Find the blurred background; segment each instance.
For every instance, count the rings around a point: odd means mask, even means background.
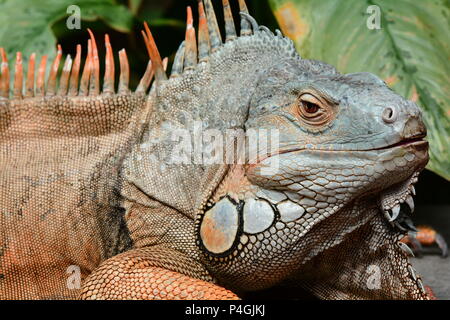
[[[450,50],[450,15],[449,2],[445,0],[403,1],[373,0],[369,6],[366,1],[354,0],[246,0],[250,13],[261,24],[274,31],[277,27],[294,40],[301,57],[321,60],[331,64],[344,73],[365,71],[374,73],[384,80],[393,90],[417,103],[423,109],[431,150],[431,160],[426,170],[421,175],[417,184],[416,209],[413,219],[417,225],[429,225],[439,232],[450,244],[450,104],[449,100]],[[131,68],[130,86],[134,88],[145,70],[148,58],[140,33],[143,20],[148,22],[162,56],[169,57],[169,69],[175,53],[185,34],[186,5],[192,6],[197,24],[197,0],[0,0],[0,45],[7,51],[11,68],[17,51],[22,51],[26,62],[31,52],[36,52],[38,58],[46,53],[53,60],[57,43],[62,45],[64,54],[75,55],[76,44],[82,44],[85,53],[88,36],[87,28],[92,29],[97,38],[100,55],[104,56],[103,38],[105,33],[109,33],[114,51],[126,48]],[[431,246],[423,259],[416,259],[415,266],[439,298],[450,298],[450,259],[439,258],[440,250],[435,246]],[[219,21],[223,21],[221,0],[212,0]],[[238,18],[237,0],[230,0],[236,22]],[[74,22],[73,18],[80,19],[79,29]]]

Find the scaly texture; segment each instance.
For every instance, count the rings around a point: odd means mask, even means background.
[[[249,291],[284,285],[299,286],[324,299],[428,299],[421,280],[408,262],[406,245],[398,241],[412,225],[409,215],[413,209],[414,182],[428,160],[426,133],[418,107],[392,92],[383,81],[368,73],[342,75],[325,63],[300,59],[290,40],[261,26],[248,14],[244,1],[240,1],[240,37],[236,31],[229,1],[224,0],[225,36],[221,36],[211,1],[199,2],[199,29],[196,35],[191,8],[187,10],[186,37],[176,54],[170,77],[165,74],[168,59],[161,59],[153,35],[145,23],[142,33],[151,60],[135,93],[128,89],[129,67],[125,50],[119,51],[120,75],[116,94],[112,48],[106,35],[105,75],[101,91],[98,49],[93,33],[89,31],[86,62],[81,72],[81,46],[74,59],[67,55],[58,85],[57,70],[63,57],[60,46],[45,87],[46,57],[42,58],[35,80],[34,57],[25,77],[20,53],[16,57],[13,94],[10,98],[8,62],[3,49],[0,85],[1,218],[0,223],[0,297],[5,298],[39,299],[46,298],[125,299],[234,299]],[[265,133],[274,139],[267,144]]]

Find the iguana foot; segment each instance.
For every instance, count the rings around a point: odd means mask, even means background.
[[[434,293],[431,287],[426,285],[424,286],[427,293],[431,301],[432,300],[437,300],[437,298]]]
[[[448,246],[445,240],[442,235],[441,235],[432,228],[428,226],[417,226],[417,233],[411,233],[402,240],[404,242],[411,245],[415,255],[418,257],[422,256],[425,250],[424,250],[423,246],[431,246],[435,244],[440,248],[441,252],[441,256],[445,258],[448,256]]]
[[[80,298],[89,300],[96,299],[127,300],[125,299],[141,300],[177,299],[226,300],[239,299],[237,295],[226,289],[208,281],[209,276],[202,268],[193,261],[173,250],[157,248],[140,248],[123,253],[106,260],[84,281]]]

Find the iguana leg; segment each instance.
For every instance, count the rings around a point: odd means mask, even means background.
[[[230,299],[239,299],[234,293],[211,282],[212,279],[201,266],[194,261],[186,257],[179,252],[171,249],[156,247],[132,249],[131,250],[108,259],[97,268],[84,282],[80,297],[82,299],[202,299],[207,300]]]
[[[441,257],[448,257],[448,246],[444,238],[436,231],[432,228],[428,226],[417,226],[417,235],[409,235],[401,240],[404,242],[412,245],[415,254],[419,257],[421,257],[424,251],[423,246],[431,246],[435,243],[441,251]]]

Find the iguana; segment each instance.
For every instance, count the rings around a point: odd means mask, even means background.
[[[117,92],[115,85],[114,56],[109,39],[106,35],[105,76],[100,89],[98,48],[91,32],[84,69],[80,74],[81,46],[73,60],[68,55],[59,77],[58,70],[62,55],[60,46],[45,86],[46,57],[42,59],[35,78],[35,55],[31,55],[25,80],[21,54],[17,53],[12,94],[6,53],[2,50],[0,98],[0,218],[0,298],[8,299],[236,299],[251,291],[286,285],[300,288],[324,299],[429,299],[422,282],[408,261],[409,248],[400,240],[411,226],[409,215],[413,208],[414,183],[428,160],[428,145],[419,107],[393,92],[380,78],[368,73],[340,74],[334,67],[318,61],[301,59],[290,40],[259,25],[248,13],[244,0],[240,0],[240,31],[238,36],[228,0],[223,0],[225,40],[221,34],[211,1],[199,2],[198,35],[193,27],[192,11],[188,7],[186,37],[175,56],[169,78],[164,65],[147,24],[143,36],[151,59],[136,91],[128,89],[129,68],[125,50],[119,51],[120,74]],[[220,159],[207,164],[203,149],[196,150],[196,142],[207,140],[222,147],[208,153]],[[73,278],[79,270],[81,288]],[[229,133],[236,138],[219,140]],[[176,163],[174,153],[185,159]],[[225,155],[232,155],[232,161],[225,161]]]

